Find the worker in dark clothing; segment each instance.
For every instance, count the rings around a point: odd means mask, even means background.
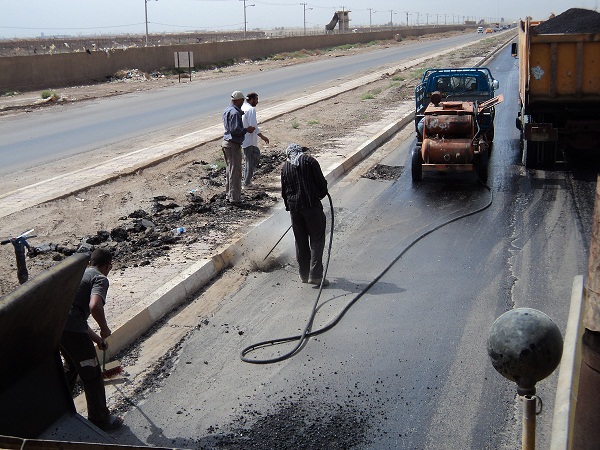
[[[106,431],[118,428],[122,425],[123,419],[110,414],[106,404],[106,398],[103,377],[94,342],[100,350],[105,350],[109,347],[105,340],[112,334],[107,324],[104,309],[109,283],[107,276],[112,267],[112,255],[108,249],[95,249],[91,256],[89,267],[85,271],[77,291],[62,334],[60,348],[62,354],[65,361],[65,371],[69,387],[73,391],[77,377],[81,377],[87,402],[88,412],[88,419],[97,426]],[[100,327],[100,335],[91,329],[87,322],[90,314]]]
[[[282,167],[281,176],[282,195],[286,209],[290,213],[296,248],[296,256],[299,267],[299,274],[302,282],[316,285],[320,285],[323,277],[323,266],[322,259],[325,243],[326,220],[321,201],[328,193],[326,180],[316,159],[305,153],[306,149],[297,144],[290,144],[286,150],[287,160]],[[328,280],[323,279],[323,286],[329,285]]]

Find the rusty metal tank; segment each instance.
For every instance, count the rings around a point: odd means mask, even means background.
[[[425,139],[421,149],[423,161],[428,164],[473,164],[474,153],[471,149],[471,138],[451,139],[443,139]]]
[[[451,101],[441,102],[441,96],[436,92],[432,97],[432,103],[426,108],[424,119],[424,138],[445,137],[463,137],[472,136],[474,128],[475,112],[475,108],[473,102],[463,102]]]
[[[474,115],[425,115],[424,132],[424,137],[445,137],[449,138],[456,137],[468,137],[472,135],[474,129],[473,125]]]
[[[439,102],[437,98],[433,98],[433,103],[428,106],[424,119],[423,142],[421,150],[423,161],[427,164],[472,164],[474,159],[474,151],[472,142],[475,128],[474,123],[475,119],[473,102]]]

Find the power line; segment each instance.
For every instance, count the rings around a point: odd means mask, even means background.
[[[0,25],[0,29],[10,29],[33,30],[88,30],[99,29],[118,28],[136,26],[140,25],[144,25],[145,21],[144,23],[139,23],[120,25],[103,26],[85,27],[61,27],[57,28],[47,27],[24,27],[4,26]]]

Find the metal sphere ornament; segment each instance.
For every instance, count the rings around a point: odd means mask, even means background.
[[[506,378],[517,383],[519,395],[535,395],[535,383],[550,375],[556,368],[560,362],[563,348],[563,340],[560,331],[555,323],[545,314],[537,310],[529,308],[518,308],[509,311],[497,318],[491,328],[487,343],[487,350],[494,368]]]

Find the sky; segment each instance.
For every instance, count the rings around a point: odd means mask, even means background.
[[[244,30],[244,13],[247,30],[259,29],[264,30],[279,27],[303,29],[305,21],[307,30],[316,29],[322,30],[332,17],[336,10],[350,11],[351,26],[387,25],[392,18],[395,24],[407,25],[424,24],[458,23],[467,18],[495,22],[501,17],[510,22],[529,16],[536,20],[547,18],[552,13],[558,14],[573,7],[599,10],[600,0],[402,0],[342,0],[330,1],[306,0],[300,1],[276,0],[87,0],[0,0],[0,38],[4,39],[47,36],[80,36],[126,34],[145,34],[147,12],[148,33],[179,33],[189,31],[211,31]]]

